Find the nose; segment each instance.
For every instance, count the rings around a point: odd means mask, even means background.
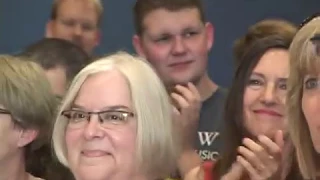
[[[271,84],[267,84],[264,88],[264,92],[263,90],[261,97],[261,102],[266,105],[269,106],[276,104],[277,99],[275,85]]]
[[[82,26],[80,24],[76,24],[74,27],[73,32],[74,30],[74,35],[79,36],[81,36],[83,32]]]
[[[172,49],[172,53],[175,55],[180,55],[185,53],[186,51],[186,46],[184,41],[182,37],[175,37],[174,40]]]
[[[92,114],[89,120],[89,121],[86,125],[84,129],[84,136],[86,140],[90,140],[95,138],[99,138],[103,137],[104,133],[104,132],[101,128],[100,122],[97,114]]]

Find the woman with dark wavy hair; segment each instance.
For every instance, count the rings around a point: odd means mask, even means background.
[[[295,166],[291,166],[292,156],[292,147],[287,137],[287,116],[285,103],[287,90],[286,81],[289,75],[289,56],[288,49],[293,38],[296,32],[296,27],[288,22],[281,20],[265,20],[253,25],[245,36],[236,41],[234,52],[235,57],[236,69],[232,85],[230,89],[225,108],[225,130],[223,135],[224,139],[224,149],[221,156],[213,170],[214,179],[232,180],[285,179],[291,173],[290,171]]]

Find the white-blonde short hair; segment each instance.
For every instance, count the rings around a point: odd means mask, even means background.
[[[137,138],[136,142],[137,162],[137,166],[146,174],[158,177],[164,177],[174,170],[180,150],[178,141],[180,140],[175,132],[172,117],[172,107],[169,100],[169,97],[164,86],[156,73],[146,61],[142,59],[124,52],[120,52],[101,58],[85,67],[75,78],[72,83],[59,110],[59,114],[70,107],[75,99],[82,85],[89,76],[101,72],[112,70],[117,70],[126,78],[131,92],[132,101],[135,113],[137,116]],[[61,163],[68,167],[68,162],[66,156],[65,133],[67,124],[67,120],[61,116],[57,116],[53,132],[53,144],[56,155]]]

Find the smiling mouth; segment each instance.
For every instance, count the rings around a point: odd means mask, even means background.
[[[111,154],[105,151],[97,150],[83,150],[85,151],[81,151],[81,154],[86,157],[92,157],[90,158],[99,157],[110,155],[111,155]]]
[[[182,62],[179,62],[170,64],[169,66],[172,67],[181,66],[190,64],[194,61],[186,61]]]
[[[173,63],[168,66],[174,70],[179,71],[187,69],[193,62],[194,61],[187,61],[185,62]]]
[[[277,112],[269,110],[255,110],[254,113],[263,115],[267,115],[277,117],[282,117],[282,115]]]

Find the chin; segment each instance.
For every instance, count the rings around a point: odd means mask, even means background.
[[[314,145],[314,148],[317,153],[320,154],[320,144],[316,145]]]
[[[92,166],[88,165],[90,166],[81,166],[73,170],[72,172],[75,177],[76,180],[103,180],[110,179],[111,175],[112,177],[114,173],[114,169],[112,167],[108,167],[108,165],[104,165]]]
[[[84,172],[79,172],[78,174],[74,174],[76,180],[103,180],[110,179],[111,174],[108,173],[104,171],[88,171]]]
[[[199,82],[199,78],[193,77],[189,77],[191,78],[182,78],[184,79],[178,78],[174,79],[172,84],[176,85],[177,84],[184,86],[188,86],[186,85],[190,82],[194,84],[197,84],[195,83]]]

